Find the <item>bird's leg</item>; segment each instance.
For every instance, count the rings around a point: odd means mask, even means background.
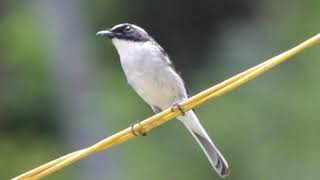
[[[185,114],[185,112],[179,103],[178,102],[176,103],[171,107],[171,111],[174,112],[176,108],[177,109],[181,112],[182,116],[186,115]]]
[[[140,135],[145,136],[147,135],[147,133],[142,131],[142,128],[140,124],[140,121],[138,121],[135,123],[131,123],[130,125],[132,134],[136,136]],[[139,129],[137,133],[135,132],[134,127],[137,123],[138,125],[139,125]]]

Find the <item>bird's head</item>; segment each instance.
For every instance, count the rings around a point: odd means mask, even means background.
[[[128,53],[134,54],[138,54],[142,52],[144,46],[142,45],[153,44],[154,41],[152,37],[142,28],[136,25],[127,23],[122,23],[124,24],[120,24],[116,25],[110,29],[97,32],[96,36],[101,36],[106,37],[112,40],[112,42],[115,46],[120,56],[130,54]],[[149,47],[150,49],[150,46],[146,46]]]
[[[110,29],[106,30],[99,31],[96,35],[101,36],[107,37],[113,40],[115,39],[125,41],[144,42],[150,40],[150,37],[146,31],[140,27],[139,26],[127,23],[122,23],[124,24],[120,24],[116,25]]]

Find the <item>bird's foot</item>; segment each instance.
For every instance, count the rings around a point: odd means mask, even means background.
[[[185,114],[185,112],[179,103],[178,102],[176,103],[171,107],[171,111],[174,112],[176,108],[177,109],[181,112],[182,116],[186,115]]]
[[[145,136],[147,135],[147,133],[142,131],[142,127],[140,123],[140,121],[136,121],[138,122],[132,123],[130,125],[132,134],[136,136],[140,135]],[[139,125],[139,128],[137,132],[134,130],[134,126],[136,125]]]

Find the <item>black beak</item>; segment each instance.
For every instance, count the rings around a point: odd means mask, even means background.
[[[107,30],[103,30],[96,33],[97,36],[106,36],[111,39],[115,37],[115,33],[111,31]]]

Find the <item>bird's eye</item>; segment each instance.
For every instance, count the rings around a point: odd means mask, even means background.
[[[125,31],[126,33],[132,31],[132,27],[128,25],[128,27],[127,25],[124,29],[124,33]]]

